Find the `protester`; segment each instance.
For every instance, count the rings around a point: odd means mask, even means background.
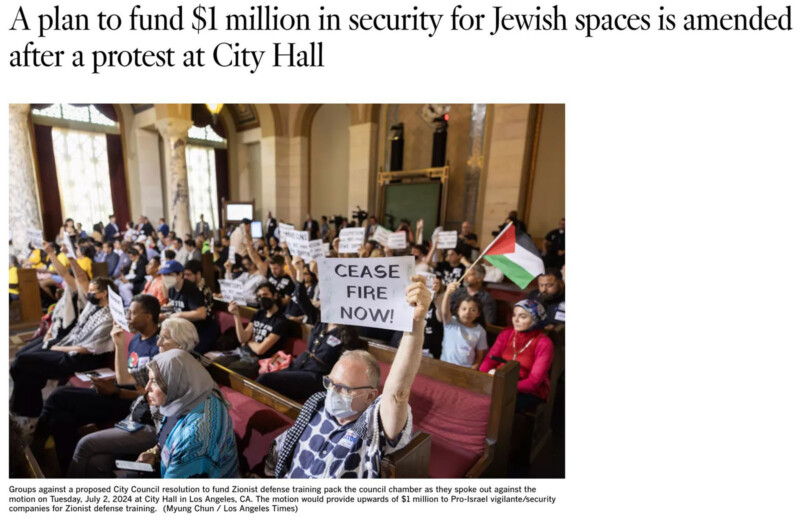
[[[230,246],[233,247],[236,254],[243,256],[247,254],[247,243],[252,240],[251,235],[251,219],[246,218],[241,221],[239,226],[230,234]],[[228,259],[233,262],[232,258]]]
[[[307,350],[297,357],[287,369],[276,372],[263,374],[256,379],[258,383],[274,390],[294,400],[302,401],[323,389],[322,384],[322,377],[328,374],[344,350],[361,348],[357,334],[352,327],[331,323],[323,323],[320,318],[320,310],[312,305],[302,284],[303,260],[297,257],[294,265],[298,275],[293,296],[297,299],[298,304],[307,317],[307,322],[313,327],[309,335]]]
[[[448,285],[453,282],[459,282],[461,278],[470,264],[464,257],[466,250],[462,247],[457,245],[456,248],[447,250],[445,256],[445,260],[440,262],[435,265],[435,271],[441,275],[445,284]],[[429,251],[428,260],[432,262],[432,259],[437,248],[438,239],[434,241],[431,251]]]
[[[512,320],[512,326],[503,330],[498,336],[488,355],[481,364],[480,371],[492,374],[498,366],[509,361],[517,361],[520,365],[516,411],[520,412],[534,409],[540,403],[547,400],[550,385],[549,372],[554,353],[553,343],[543,330],[544,321],[546,314],[544,306],[536,301],[524,300],[515,304]]]
[[[128,318],[128,325],[132,332],[137,333],[126,347],[124,330],[115,324],[111,333],[115,351],[115,378],[92,378],[92,388],[66,386],[56,389],[46,401],[37,426],[36,435],[42,441],[52,434],[62,473],[66,472],[79,438],[78,429],[86,424],[120,420],[127,415],[131,402],[140,395],[133,377],[129,371],[144,367],[150,359],[158,354],[157,339],[160,306],[156,298],[148,295],[139,295],[132,301]]]
[[[244,297],[248,305],[257,306],[258,302],[256,293],[259,286],[266,282],[266,278],[262,276],[250,257],[249,256],[242,259],[242,265],[244,270],[238,277],[234,277],[233,271],[233,264],[229,261],[225,263],[226,272],[225,279],[238,281],[242,286]]]
[[[257,289],[259,309],[245,327],[242,322],[238,305],[233,301],[229,303],[228,310],[234,317],[236,336],[241,346],[236,349],[233,354],[218,356],[213,360],[246,377],[253,379],[258,375],[260,367],[259,361],[270,358],[273,354],[282,348],[285,340],[289,335],[289,324],[275,300],[277,293],[271,284],[264,282]]]
[[[413,330],[404,335],[384,385],[383,396],[379,395],[380,367],[376,359],[365,351],[346,351],[323,381],[324,392],[314,393],[304,405],[294,425],[276,439],[267,463],[268,473],[280,478],[376,478],[380,476],[381,458],[404,447],[410,442],[413,428],[409,398],[412,384],[420,364],[425,316],[430,302],[430,293],[426,287],[423,277],[415,276],[406,291],[406,301],[415,308]]]
[[[553,330],[556,326],[565,324],[565,296],[564,283],[561,277],[561,272],[559,269],[551,268],[537,278],[537,282],[538,290],[531,292],[528,297],[529,300],[534,300],[543,304],[546,309],[547,314],[544,323],[545,330]]]
[[[108,305],[108,296],[109,290],[115,291],[115,284],[109,278],[98,277],[89,283],[88,290],[83,297],[87,303],[70,332],[59,339],[52,339],[56,335],[49,334],[42,340],[34,340],[19,351],[12,362],[10,371],[14,384],[11,396],[11,411],[17,416],[29,419],[20,419],[18,424],[31,431],[42,409],[42,391],[48,379],[55,379],[102,367],[113,348],[110,336],[112,320]]]
[[[150,278],[145,285],[142,293],[145,294],[151,295],[157,298],[161,306],[168,304],[169,300],[162,288],[162,277],[159,272],[161,264],[159,257],[157,256],[151,258],[147,265],[146,273]]]
[[[113,427],[84,436],[77,444],[67,474],[69,478],[109,478],[114,476],[115,459],[134,461],[143,450],[157,442],[162,416],[158,413],[158,409],[148,403],[144,389],[150,379],[146,367],[148,359],[139,357],[134,368],[127,367],[132,379],[126,380],[135,383],[136,389],[140,394],[130,406],[129,412],[121,424],[124,428]],[[192,351],[198,342],[196,327],[186,320],[178,318],[170,318],[162,324],[157,340],[157,354],[174,349]],[[115,345],[118,352],[122,349],[115,338]]]
[[[193,282],[184,279],[184,267],[178,262],[173,260],[166,263],[159,272],[162,276],[162,287],[170,302],[173,317],[183,318],[192,322],[196,327],[199,337],[199,342],[195,350],[200,354],[204,354],[212,348],[216,340],[219,328],[211,317],[204,294]],[[163,313],[160,318],[164,320],[171,315]]]
[[[447,285],[443,299],[441,308],[444,325],[444,333],[441,360],[465,367],[477,369],[481,362],[488,348],[485,330],[481,323],[481,302],[472,296],[468,296],[462,299],[456,308],[455,315],[450,311],[450,299],[459,286],[454,282]]]
[[[156,446],[140,454],[136,461],[155,465],[160,462],[160,473],[162,478],[234,478],[239,476],[238,455],[232,421],[228,412],[230,405],[224,398],[206,369],[188,352],[178,349],[173,349],[160,354],[148,363],[149,379],[146,388],[149,400],[163,417]]]
[[[201,252],[197,247],[195,240],[190,238],[184,241],[184,246],[186,250],[187,256],[187,261],[195,261],[202,262],[202,256]]]
[[[442,352],[443,328],[441,312],[441,305],[444,293],[444,285],[439,276],[436,276],[433,283],[432,298],[432,302],[426,314],[424,332],[423,353],[439,360]],[[393,334],[390,345],[394,347],[398,347],[404,334],[402,331],[398,331]]]
[[[267,279],[268,282],[273,285],[280,296],[279,300],[283,308],[286,307],[290,302],[292,295],[295,291],[295,285],[290,276],[286,274],[285,268],[285,259],[283,255],[275,255],[269,259],[269,269]]]
[[[316,274],[311,269],[309,265],[304,265],[302,274],[303,280],[303,288],[306,292],[308,298],[315,307],[319,307],[319,288]],[[291,297],[291,299],[285,310],[285,314],[288,319],[298,322],[305,322],[306,318],[295,297]],[[290,269],[293,275],[298,276],[291,264]]]
[[[455,312],[460,301],[467,297],[472,297],[480,303],[481,309],[481,313],[485,322],[489,324],[496,324],[497,303],[484,288],[483,282],[486,272],[484,268],[481,264],[477,264],[468,270],[464,277],[463,286],[459,287],[453,294],[451,300],[451,312]]]
[[[551,230],[545,237],[546,252],[543,258],[546,267],[560,269],[565,263],[565,218],[562,218],[559,223],[558,228]]]

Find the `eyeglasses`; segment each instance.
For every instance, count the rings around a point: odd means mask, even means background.
[[[342,396],[353,397],[354,391],[361,389],[373,389],[376,387],[368,386],[354,387],[350,387],[343,385],[335,383],[327,376],[323,376],[322,380],[323,386],[326,390],[332,390],[338,394]]]

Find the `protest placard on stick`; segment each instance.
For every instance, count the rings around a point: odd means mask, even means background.
[[[356,228],[348,228],[340,230],[339,239],[339,254],[348,253],[358,253],[359,248],[364,244],[366,229],[362,227]]]
[[[398,257],[353,259],[355,258],[326,258],[319,261],[319,270],[322,322],[345,324],[403,331],[411,331],[413,322],[413,308],[406,301],[405,291],[410,281],[414,268],[414,259],[410,256]]]

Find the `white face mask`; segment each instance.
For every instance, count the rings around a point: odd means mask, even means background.
[[[162,280],[164,287],[165,285],[168,289],[175,286],[177,282],[177,278],[175,276],[169,275],[165,275]]]
[[[325,408],[333,417],[340,419],[347,419],[357,414],[358,412],[352,410],[351,406],[352,402],[352,396],[343,396],[330,389],[327,393],[325,403]]]

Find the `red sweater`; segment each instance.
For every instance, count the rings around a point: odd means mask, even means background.
[[[492,359],[492,356],[501,357],[506,360],[512,360],[514,353],[514,345],[519,352],[516,361],[520,363],[518,391],[534,395],[544,400],[548,397],[550,385],[549,372],[554,353],[554,346],[549,337],[541,330],[517,333],[512,344],[512,338],[516,334],[510,326],[501,332],[480,366],[480,371],[486,372],[497,367],[501,363]],[[522,350],[531,338],[533,340],[528,347]]]

